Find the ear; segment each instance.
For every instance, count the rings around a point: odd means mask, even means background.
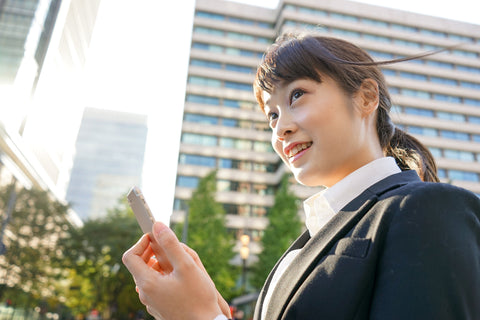
[[[362,83],[360,87],[354,96],[354,99],[359,112],[361,113],[362,117],[366,117],[372,114],[377,110],[379,103],[379,94],[378,83],[374,80],[370,78],[366,78]]]

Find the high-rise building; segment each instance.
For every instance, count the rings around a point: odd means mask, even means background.
[[[84,220],[105,216],[109,210],[116,206],[120,197],[124,196],[133,185],[141,186],[141,181],[147,133],[147,116],[143,115],[96,109],[86,108],[84,112],[77,139],[75,156],[66,198],[80,218]]]
[[[197,0],[194,19],[176,187],[172,222],[181,221],[187,208],[186,203],[200,178],[212,169],[218,168],[218,200],[226,209],[228,227],[250,235],[256,240],[267,223],[266,217],[273,202],[273,193],[286,169],[270,147],[270,134],[264,115],[259,111],[253,96],[252,85],[256,68],[266,48],[283,32],[312,30],[328,36],[339,37],[352,42],[366,50],[377,60],[388,60],[410,56],[460,44],[445,51],[416,60],[388,65],[383,68],[393,98],[392,117],[396,125],[412,134],[429,147],[437,161],[441,180],[469,189],[480,195],[480,25],[466,23],[348,1],[284,0],[274,10],[221,0]],[[301,200],[318,190],[296,185],[292,188]]]

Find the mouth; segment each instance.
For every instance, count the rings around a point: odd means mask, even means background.
[[[301,143],[296,145],[291,149],[290,149],[286,155],[287,158],[289,159],[293,158],[298,154],[307,149],[311,147],[312,143],[313,142],[308,142],[304,143]]]

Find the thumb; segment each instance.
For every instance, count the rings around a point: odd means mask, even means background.
[[[156,222],[153,226],[153,235],[158,245],[164,252],[155,252],[155,254],[161,254],[164,259],[170,262],[171,266],[176,269],[189,259],[188,255],[184,250],[181,244],[171,229],[164,224],[160,222]]]

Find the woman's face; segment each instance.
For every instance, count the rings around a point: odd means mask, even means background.
[[[375,123],[371,114],[366,115],[361,107],[364,103],[362,95],[356,94],[352,97],[347,96],[334,80],[325,76],[321,76],[322,82],[317,82],[310,79],[299,79],[284,85],[277,86],[271,94],[263,91],[264,110],[272,130],[272,144],[274,149],[290,169],[300,183],[309,186],[331,186],[350,173],[371,161],[383,155],[376,136]]]

